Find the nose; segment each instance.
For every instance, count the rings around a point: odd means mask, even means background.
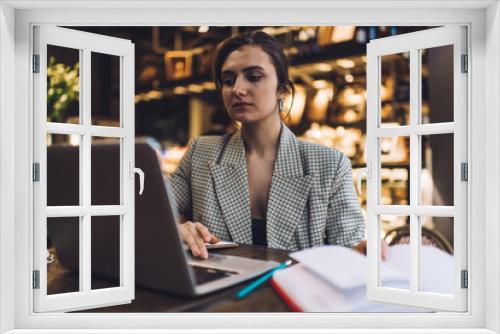
[[[233,94],[237,96],[242,96],[246,95],[247,91],[247,89],[245,81],[242,77],[237,77],[233,86]]]

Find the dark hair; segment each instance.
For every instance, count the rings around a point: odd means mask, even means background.
[[[282,47],[279,41],[274,37],[262,31],[254,31],[250,32],[246,32],[236,35],[225,40],[220,43],[217,48],[213,66],[213,75],[216,87],[220,94],[222,86],[221,70],[223,65],[230,53],[246,45],[257,46],[269,55],[276,71],[279,92],[292,94],[292,105],[294,100],[295,90],[293,83],[290,79],[288,73],[288,61],[285,55]],[[291,106],[287,115],[289,117]]]

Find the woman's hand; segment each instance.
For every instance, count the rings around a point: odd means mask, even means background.
[[[387,259],[389,247],[386,241],[385,240],[381,240],[381,258],[384,262]],[[366,255],[367,240],[362,240],[361,242],[354,247],[353,248],[354,250],[359,252],[362,254]]]
[[[188,221],[179,225],[179,229],[181,237],[188,246],[192,252],[193,256],[197,256],[206,259],[208,258],[208,252],[206,248],[205,243],[215,243],[219,241],[217,237],[211,234],[207,228],[203,224],[195,222]]]

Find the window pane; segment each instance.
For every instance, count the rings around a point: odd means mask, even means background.
[[[409,52],[403,53],[381,56],[381,67],[380,108],[381,126],[408,125],[410,121],[409,119],[410,101],[410,57]]]
[[[103,288],[116,287],[120,286],[120,216],[93,216],[91,219],[91,252],[92,274],[91,289],[99,289]]]
[[[75,135],[49,134],[47,137],[47,206],[61,206],[80,205],[79,193],[80,171],[80,150],[81,136]]]
[[[380,193],[379,204],[388,205],[408,205],[410,192],[409,185],[410,170],[409,167],[409,137],[381,137],[379,140],[379,148],[381,165],[380,176],[381,183],[380,188]]]
[[[92,137],[91,152],[91,178],[92,182],[91,189],[91,205],[120,205],[121,202],[120,197],[121,184],[120,180],[121,142],[120,138],[114,138]]]
[[[381,235],[388,245],[392,246],[397,245],[401,245],[401,247],[409,247],[410,241],[410,231],[409,216],[383,215],[379,217]],[[390,287],[409,290],[410,264],[411,262],[409,249],[406,251],[398,252],[402,258],[397,262],[401,265],[398,268],[386,267],[384,261],[381,262],[380,270],[381,284],[382,287]],[[390,272],[396,269],[408,279],[402,280],[393,280],[387,278],[390,277]]]
[[[420,50],[421,59],[422,97],[421,106],[422,112],[421,119],[421,123],[454,122],[453,114],[454,88],[454,68],[453,45],[447,45],[438,47]]]
[[[91,54],[91,113],[92,125],[120,127],[120,105],[121,101],[120,96],[120,58],[121,57],[93,52]]]
[[[79,62],[80,50],[51,45],[47,45],[47,122],[72,123],[80,124],[79,111],[79,95],[80,89]]]
[[[421,256],[421,283],[420,290],[426,292],[430,292],[448,294],[453,294],[454,272],[453,231],[454,225],[453,218],[449,217],[435,217],[423,216],[419,218],[422,227]]]
[[[57,217],[57,218],[47,218],[47,227],[49,251],[49,257],[47,265],[47,295],[79,291],[79,273],[80,269],[79,256],[80,249],[79,226],[79,217]]]
[[[420,180],[421,191],[420,192],[422,205],[437,205],[454,206],[454,196],[453,192],[454,188],[454,149],[453,134],[440,134],[438,135],[429,135],[421,136],[422,154],[421,179]]]

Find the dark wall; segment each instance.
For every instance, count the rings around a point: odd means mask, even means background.
[[[428,80],[430,116],[430,122],[432,123],[453,121],[453,113],[454,109],[453,100],[454,78],[453,65],[453,46],[447,46],[428,49],[428,67],[429,73]],[[453,165],[454,161],[453,150],[453,135],[438,135],[430,136],[429,144],[432,151],[432,174],[435,188],[433,204],[438,205],[454,205],[453,196]],[[438,223],[437,229],[441,232],[453,243],[453,224],[450,224],[448,218],[441,219],[436,217],[434,221]],[[439,194],[440,198],[435,197]]]

